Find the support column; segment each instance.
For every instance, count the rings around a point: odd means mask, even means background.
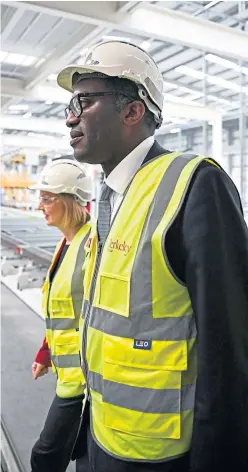
[[[218,161],[220,165],[224,167],[225,169],[225,160],[223,155],[222,146],[222,118],[220,114],[213,122],[212,129],[212,157]]]
[[[240,150],[240,192],[243,203],[245,203],[245,189],[246,185],[245,178],[246,169],[245,160],[245,117],[244,113],[245,101],[245,95],[243,91],[244,83],[245,79],[244,75],[242,71],[242,66],[243,64],[241,60],[239,62],[240,70],[240,74],[239,79],[240,87],[239,102],[240,100],[239,115],[239,128]],[[242,13],[245,9],[245,2],[240,0],[239,5],[239,13]],[[241,22],[240,25],[241,29],[243,29],[243,25]]]
[[[203,56],[203,71],[204,75],[203,82],[203,92],[204,96],[203,99],[204,107],[206,107],[208,103],[207,92],[207,79],[206,81],[208,69],[208,64],[206,60],[205,53]],[[208,122],[204,119],[202,128],[203,134],[203,153],[206,157],[208,154]]]

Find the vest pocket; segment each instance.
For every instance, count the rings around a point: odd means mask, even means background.
[[[125,317],[129,317],[129,310],[130,288],[130,280],[126,277],[120,277],[115,275],[111,275],[104,273],[100,273],[100,280],[99,301],[98,305],[99,307]]]
[[[137,350],[133,348],[133,340],[122,338],[115,338],[107,335],[104,344],[103,387],[103,423],[109,428],[138,436],[160,438],[181,439],[181,427],[182,413],[184,409],[182,386],[182,373],[187,367],[187,346],[185,341],[175,342],[155,341],[150,351]],[[123,340],[120,344],[119,339]]]
[[[74,318],[74,313],[72,301],[70,298],[51,298],[50,300],[49,307],[50,317],[57,318]]]
[[[64,331],[57,330],[53,331],[53,341],[55,349],[56,349],[56,345],[60,346],[60,350],[63,347],[64,350],[66,350],[66,346],[71,346],[69,345],[77,346],[78,349],[79,347],[79,333],[74,330],[72,331],[68,330]]]

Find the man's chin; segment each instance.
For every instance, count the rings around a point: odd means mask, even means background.
[[[84,152],[83,151],[75,150],[74,151],[74,157],[77,161],[82,162],[88,162],[85,160],[85,156],[86,157]]]
[[[95,165],[100,163],[99,161],[99,157],[87,151],[88,150],[81,151],[74,149],[74,158],[79,162]]]

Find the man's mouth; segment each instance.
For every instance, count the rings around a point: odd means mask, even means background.
[[[84,135],[83,134],[81,131],[72,130],[70,134],[72,139],[71,138],[70,145],[72,146],[81,140]]]

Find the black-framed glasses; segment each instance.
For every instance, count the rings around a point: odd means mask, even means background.
[[[65,114],[66,120],[68,117],[70,112],[72,112],[75,117],[78,118],[82,115],[83,111],[83,107],[82,103],[85,98],[106,96],[107,95],[123,95],[130,99],[132,101],[136,100],[134,99],[136,98],[117,92],[89,92],[85,93],[80,93],[76,95],[71,99],[69,104],[65,109]]]
[[[66,119],[67,119],[70,112],[74,113],[73,114],[76,118],[80,117],[83,112],[83,109],[82,102],[84,98],[95,97],[97,97],[109,95],[116,95],[116,93],[114,92],[90,92],[86,93],[80,93],[74,96],[71,100],[69,104],[65,109],[65,115]]]

